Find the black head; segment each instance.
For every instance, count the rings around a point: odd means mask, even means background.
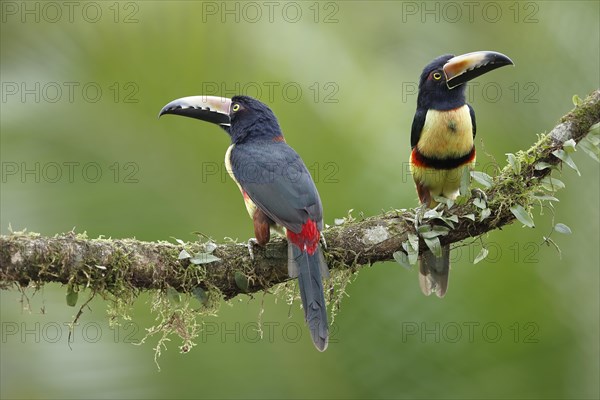
[[[258,100],[248,96],[235,96],[231,99],[212,96],[201,96],[187,97],[175,100],[169,103],[161,109],[159,116],[166,114],[172,114],[185,116],[198,119],[220,125],[231,137],[232,143],[239,143],[249,140],[265,138],[272,139],[282,135],[277,119],[269,107]]]
[[[514,65],[511,59],[501,53],[490,51],[480,51],[457,56],[449,55],[444,55],[437,58],[428,64],[422,72],[419,84],[418,107],[430,109],[445,110],[460,107],[466,103],[465,94],[466,82],[495,69],[507,65]]]
[[[447,110],[456,108],[465,104],[465,84],[458,87],[451,89],[447,86],[446,77],[443,68],[448,61],[454,57],[453,55],[443,55],[438,57],[428,64],[423,70],[420,77],[417,104],[419,108],[442,110]]]
[[[258,100],[248,96],[234,96],[231,100],[231,105],[229,114],[231,123],[229,131],[233,143],[237,143],[246,140],[263,138],[272,139],[276,137],[283,136],[277,119],[271,109],[266,105]]]

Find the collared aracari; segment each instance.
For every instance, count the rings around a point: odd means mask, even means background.
[[[297,277],[305,316],[314,344],[319,351],[324,351],[328,344],[328,328],[322,278],[328,276],[328,269],[319,245],[323,226],[322,205],[318,192],[310,174],[299,155],[286,143],[277,119],[269,107],[257,100],[247,96],[235,96],[231,99],[211,96],[191,96],[172,101],[162,108],[159,115],[176,114],[207,121],[218,125],[229,134],[232,143],[225,154],[225,164],[229,174],[241,191],[248,212],[253,221],[256,244],[264,246],[269,242],[271,229],[286,235],[288,242],[288,273],[291,278]]]
[[[474,141],[476,126],[474,110],[466,101],[465,96],[466,83],[479,76],[500,67],[514,64],[508,57],[500,53],[489,51],[479,51],[458,56],[444,55],[435,59],[424,68],[420,77],[416,112],[412,123],[411,142],[410,169],[415,182],[418,196],[421,203],[430,208],[436,207],[437,203],[434,198],[438,196],[454,199],[458,196],[461,178],[465,168],[471,169],[476,159]],[[421,289],[426,296],[434,292],[439,298],[445,295],[448,285],[450,246],[442,246],[441,255],[438,259],[430,250],[422,254],[420,259],[419,280]]]

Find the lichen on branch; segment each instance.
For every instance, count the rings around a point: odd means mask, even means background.
[[[275,238],[264,248],[254,248],[255,259],[250,258],[245,244],[233,243],[214,244],[210,241],[184,242],[144,242],[132,239],[93,239],[71,232],[47,238],[36,233],[14,232],[0,236],[0,288],[39,286],[52,282],[68,285],[72,300],[77,298],[73,294],[84,288],[108,298],[131,302],[140,291],[153,290],[166,294],[169,290],[197,298],[206,308],[211,309],[223,299],[230,299],[239,294],[264,291],[289,280],[287,273],[287,254],[285,238]],[[444,245],[475,237],[518,220],[526,225],[530,223],[530,208],[535,202],[552,201],[561,182],[550,176],[552,171],[565,165],[576,168],[570,154],[583,139],[580,148],[593,157],[598,158],[598,129],[600,118],[600,90],[596,90],[560,120],[559,124],[530,148],[508,157],[508,164],[493,178],[479,172],[474,178],[484,183],[486,198],[462,196],[455,202],[448,201],[438,209],[425,212],[420,209],[395,210],[367,218],[354,218],[350,215],[338,225],[326,228],[323,232],[327,245],[325,254],[334,282],[340,286],[342,293],[350,273],[365,265],[404,258],[414,263],[416,256],[434,243]],[[425,243],[424,236],[432,239]]]

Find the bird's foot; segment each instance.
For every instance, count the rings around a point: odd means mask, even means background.
[[[486,193],[482,190],[478,188],[473,188],[471,191],[472,198],[473,197],[475,197],[480,199],[486,202],[487,204],[487,197]]]
[[[415,215],[414,224],[416,230],[419,226],[420,226],[424,216],[425,212],[429,210],[429,208],[428,204],[422,203],[419,207],[415,208]]]
[[[321,244],[322,245],[324,250],[327,250],[327,245],[326,240],[323,234],[321,232],[320,236],[320,240]]]
[[[258,242],[256,238],[250,238],[247,243],[247,246],[249,254],[251,260],[253,260],[255,259],[253,249],[254,244],[258,245]]]

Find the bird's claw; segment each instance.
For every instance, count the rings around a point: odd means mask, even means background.
[[[253,250],[253,246],[254,244],[258,244],[258,242],[256,238],[250,238],[247,243],[247,246],[249,254],[251,260],[253,260],[255,259]]]
[[[487,197],[486,193],[482,190],[478,188],[473,188],[471,191],[472,198],[473,197],[475,197],[484,200],[487,204]]]
[[[326,240],[324,236],[324,235],[321,234],[320,237],[320,241],[322,245],[324,250],[327,250],[327,245]]]

